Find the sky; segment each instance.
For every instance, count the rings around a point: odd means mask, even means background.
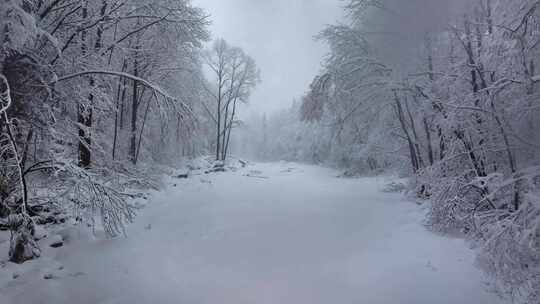
[[[299,98],[306,92],[311,81],[321,68],[321,63],[327,51],[326,45],[322,42],[314,41],[314,37],[328,24],[334,23],[339,20],[342,13],[342,1],[338,0],[193,0],[193,4],[206,10],[211,16],[212,23],[211,30],[214,38],[224,38],[232,45],[240,47],[255,59],[261,71],[262,81],[253,93],[250,104],[244,113],[271,113],[290,106],[294,98]]]

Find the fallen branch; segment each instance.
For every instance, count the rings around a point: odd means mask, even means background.
[[[264,179],[269,179],[269,177],[264,176],[260,176],[248,174],[246,174],[242,176],[253,178]]]

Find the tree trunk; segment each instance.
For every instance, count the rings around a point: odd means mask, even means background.
[[[79,125],[78,133],[79,139],[78,149],[79,151],[79,166],[85,168],[91,167],[91,153],[90,149],[91,145],[91,139],[90,130],[92,126],[92,105],[94,97],[91,93],[88,98],[88,107],[81,103],[78,106],[77,117],[77,121]],[[87,38],[87,31],[84,29],[81,33],[81,49],[83,57],[87,55],[88,51]],[[88,18],[87,2],[82,9],[82,19],[85,20]],[[91,76],[90,81],[90,88],[94,87],[94,80]]]
[[[410,155],[411,160],[411,164],[413,168],[413,173],[417,173],[419,169],[419,164],[414,145],[412,138],[408,130],[406,122],[405,117],[401,103],[396,91],[394,91],[394,95],[396,106],[396,114],[397,116],[403,131],[407,139]]]
[[[91,132],[93,121],[93,105],[95,96],[90,92],[88,99],[88,106],[86,107],[79,105],[78,110],[78,124],[83,127],[79,127],[79,167],[88,168],[91,166]],[[94,49],[97,53],[102,48],[102,40],[104,29],[102,24],[99,24],[97,28],[96,39]],[[81,33],[81,39],[82,43],[81,47],[83,56],[87,54],[88,48],[87,41],[87,31],[83,30]],[[85,20],[88,18],[88,14],[87,1],[82,9],[82,19]],[[100,18],[106,14],[107,2],[103,0],[100,12]],[[91,90],[95,85],[95,79],[90,76],[89,84]]]
[[[224,161],[225,161],[226,156],[225,145],[226,147],[227,137],[227,133],[230,128],[230,124],[227,123],[229,114],[229,108],[230,102],[228,101],[226,105],[226,107],[224,117],[224,126],[222,139],[221,146],[222,144],[221,151],[221,160]]]
[[[220,75],[219,78],[218,98],[217,103],[217,125],[216,146],[216,161],[220,161],[220,151],[221,125],[221,112],[222,92],[222,85],[223,87],[222,81],[223,83],[222,75]]]
[[[434,164],[434,153],[432,144],[431,133],[428,122],[426,117],[424,117],[423,120],[424,127],[426,135],[427,146],[428,150],[428,158],[430,166],[433,166]]]
[[[116,100],[116,107],[114,127],[113,145],[112,152],[112,158],[114,161],[116,156],[116,152],[119,124],[119,117],[121,116],[120,109],[121,109],[120,105],[122,104],[123,105],[125,94],[125,79],[120,80],[122,81],[119,80],[117,89]],[[124,73],[127,68],[127,62],[124,58],[122,66],[122,73],[123,71]]]
[[[236,99],[233,104],[233,110],[231,116],[230,124],[228,130],[227,139],[225,147],[225,151],[223,159],[225,161],[226,158],[228,153],[229,146],[231,133],[233,125],[235,115],[236,111],[236,101],[237,103]]]
[[[129,157],[133,164],[136,164],[137,160],[136,154],[137,142],[137,121],[139,102],[138,93],[138,81],[133,80],[132,103],[131,112],[131,123],[130,142]],[[134,66],[133,75],[137,77],[139,73],[138,70],[138,62],[135,54],[134,62]]]
[[[149,111],[150,105],[151,100],[148,100],[143,119],[143,122],[141,128],[138,142],[137,147],[135,159],[135,163],[139,162],[138,161],[143,134],[145,127]]]
[[[410,110],[407,99],[405,99],[405,108],[410,121],[410,126],[414,141],[414,147],[416,152],[418,163],[419,169],[423,168],[424,167],[424,163],[421,149],[420,148],[419,141],[419,137],[417,132],[415,123],[414,118]]]

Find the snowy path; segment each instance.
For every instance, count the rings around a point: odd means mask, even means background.
[[[487,293],[480,273],[473,265],[473,254],[461,240],[445,238],[431,234],[421,226],[422,212],[417,205],[403,201],[400,195],[379,192],[383,181],[372,178],[360,179],[337,179],[333,170],[281,163],[277,164],[260,164],[237,172],[194,177],[188,180],[176,181],[179,185],[155,195],[130,229],[128,239],[74,243],[48,252],[63,269],[55,271],[55,278],[46,280],[36,273],[22,273],[20,277],[0,289],[0,303],[38,303],[71,304],[78,303],[123,304],[142,303],[231,304],[375,304],[408,303],[412,304],[457,303],[494,304],[499,303],[495,296]],[[249,178],[242,175],[255,168],[270,179]],[[290,166],[297,169],[285,173]]]

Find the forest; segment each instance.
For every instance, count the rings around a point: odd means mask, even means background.
[[[343,18],[321,29],[314,39],[328,47],[328,53],[321,61],[321,67],[302,96],[289,96],[293,104],[277,112],[247,115],[239,110],[246,107],[258,85],[264,80],[254,58],[243,49],[213,35],[210,29],[212,16],[188,0],[4,0],[0,7],[0,230],[9,232],[9,251],[0,253],[15,265],[40,259],[43,250],[38,235],[42,227],[78,225],[94,231],[102,229],[107,239],[125,236],[140,209],[133,201],[163,187],[160,177],[187,161],[206,157],[210,164],[207,173],[229,170],[229,158],[240,156],[265,162],[287,162],[316,165],[341,171],[341,178],[351,178],[395,175],[408,181],[402,186],[407,198],[428,207],[423,224],[436,235],[464,238],[476,253],[476,264],[490,278],[497,294],[518,303],[539,303],[540,297],[540,104],[540,0],[410,0],[341,0]],[[252,170],[245,177],[267,179],[260,171]],[[242,168],[249,163],[241,159]],[[249,188],[236,184],[230,187]]]
[[[110,237],[123,233],[124,225],[133,219],[135,211],[127,202],[130,187],[152,188],[156,186],[151,177],[160,166],[170,165],[182,158],[197,156],[211,146],[216,148],[216,160],[224,160],[227,155],[231,131],[237,123],[236,106],[246,101],[259,78],[256,64],[243,50],[218,39],[211,48],[202,49],[211,36],[208,30],[209,17],[202,9],[192,6],[189,1],[147,1],[129,0],[77,1],[67,0],[45,1],[10,0],[0,5],[2,46],[0,54],[2,117],[1,123],[0,212],[3,226],[12,230],[10,260],[19,263],[38,257],[41,251],[33,239],[34,225],[66,220],[61,216],[65,213],[73,215],[77,220],[93,226],[97,214]],[[203,72],[205,66],[210,67],[216,77],[206,77]]]
[[[431,204],[426,224],[436,232],[463,235],[480,249],[479,265],[500,282],[500,291],[513,297],[525,294],[529,297],[526,303],[538,303],[540,284],[538,268],[540,244],[540,134],[540,74],[538,69],[540,50],[540,1],[521,0],[433,1],[384,1],[354,0],[346,4],[346,21],[328,26],[316,37],[328,44],[331,51],[324,61],[322,70],[313,81],[304,97],[294,102],[290,109],[254,119],[255,127],[248,132],[260,141],[250,150],[254,155],[269,160],[284,159],[328,165],[344,169],[347,176],[368,175],[395,172],[410,178],[410,195],[424,199]],[[415,19],[422,6],[427,12],[438,11],[443,13]]]

